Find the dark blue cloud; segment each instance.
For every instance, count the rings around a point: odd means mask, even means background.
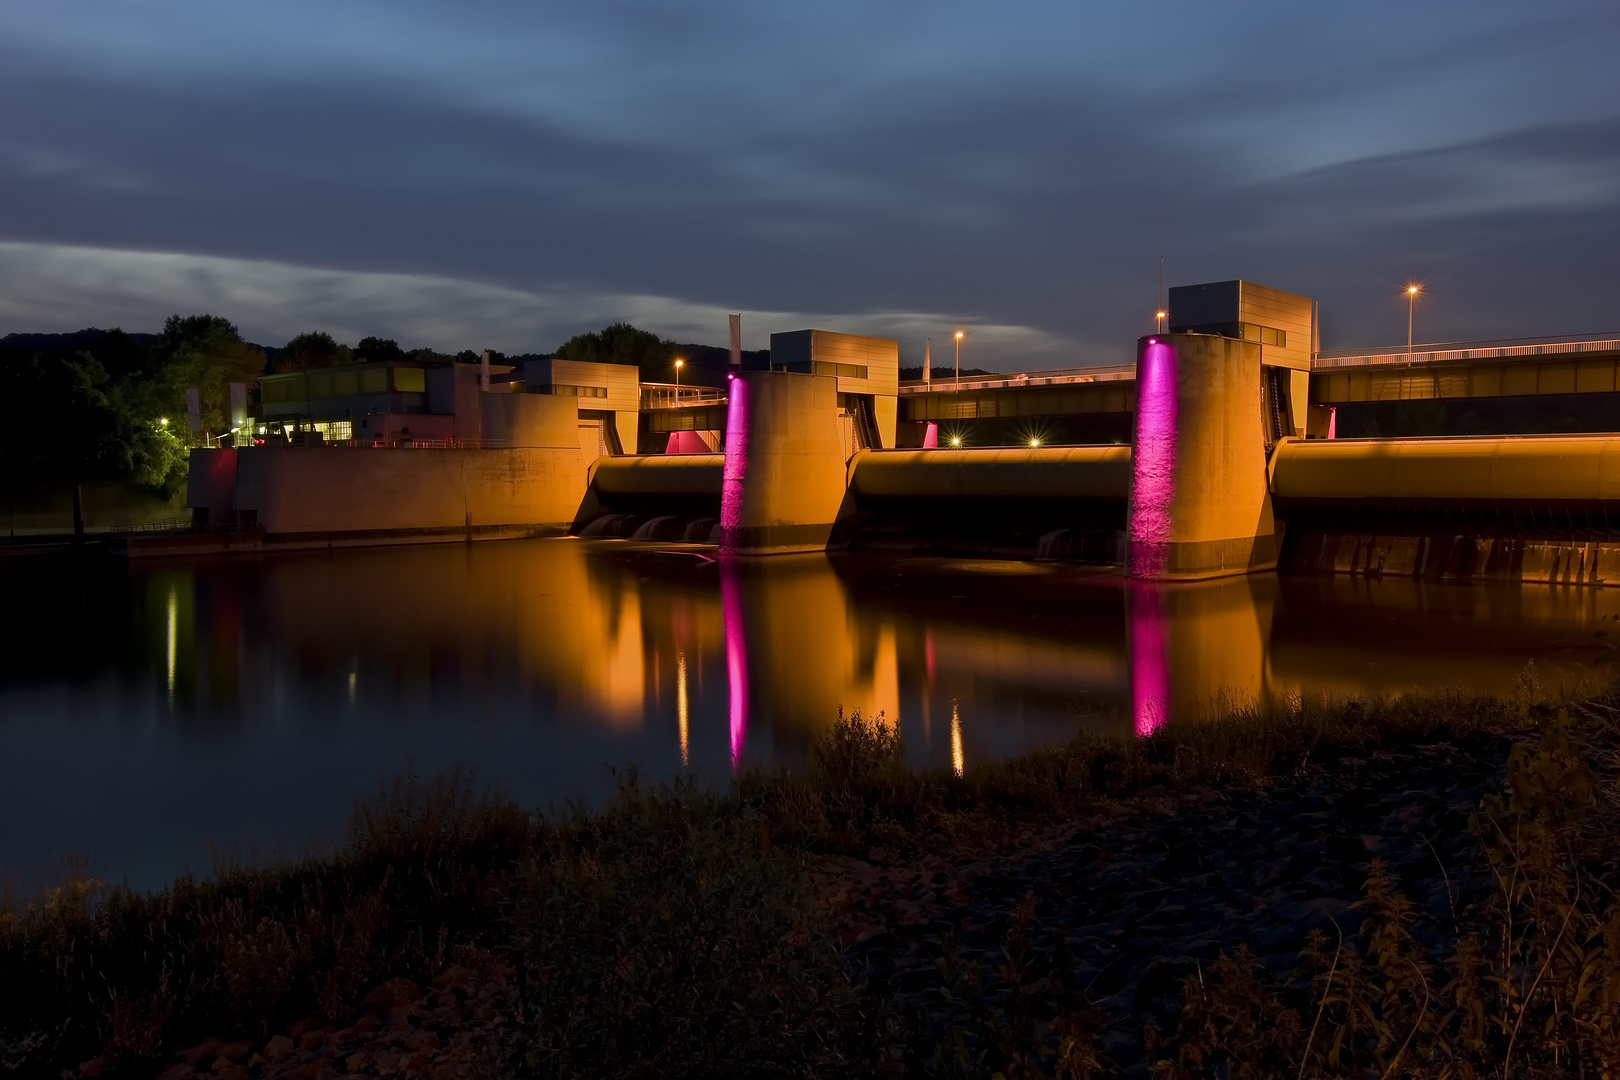
[[[1608,4],[1372,4],[1328,11],[1294,4],[983,5],[906,3],[769,6],[717,3],[228,5],[191,3],[55,5],[19,0],[0,21],[0,239],[449,278],[538,296],[655,297],[689,308],[896,318],[909,331],[937,318],[941,336],[957,322],[1031,328],[1023,354],[1061,363],[1122,358],[1151,313],[1161,253],[1175,282],[1242,275],[1322,297],[1333,344],[1371,344],[1405,334],[1395,291],[1409,273],[1431,282],[1423,325],[1445,338],[1582,329],[1613,321],[1620,72],[1604,60],[1620,42],[1620,20]],[[101,277],[83,296],[83,323],[108,299]],[[69,295],[50,306],[58,319],[75,310]]]

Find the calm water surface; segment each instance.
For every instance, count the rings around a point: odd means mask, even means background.
[[[612,767],[633,763],[653,779],[688,772],[720,782],[738,767],[797,762],[840,705],[898,719],[915,762],[960,769],[1090,729],[1143,733],[1170,716],[1203,716],[1218,702],[1438,689],[1509,690],[1532,661],[1543,684],[1593,679],[1602,633],[1620,613],[1620,590],[1440,585],[1402,580],[1256,577],[1177,587],[1143,587],[1094,568],[964,560],[804,556],[723,567],[696,552],[567,539],[381,549],[162,566],[12,559],[0,567],[7,611],[0,651],[0,874],[26,884],[51,878],[69,856],[107,878],[156,887],[183,870],[206,871],[219,853],[266,854],[336,837],[355,797],[406,771],[427,775],[462,764],[531,807],[603,797]]]

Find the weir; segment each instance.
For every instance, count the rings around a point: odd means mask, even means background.
[[[283,426],[299,434],[263,446],[194,451],[188,502],[199,525],[182,535],[131,537],[123,541],[128,554],[569,534],[715,546],[722,555],[739,558],[822,550],[891,550],[1117,563],[1132,579],[1194,581],[1280,567],[1297,572],[1620,583],[1620,435],[1509,435],[1482,437],[1334,438],[1385,416],[1382,403],[1491,400],[1493,422],[1525,405],[1587,394],[1585,415],[1620,429],[1620,339],[1490,344],[1411,353],[1319,354],[1312,300],[1239,280],[1170,290],[1168,330],[1139,340],[1133,367],[1012,374],[900,385],[897,342],[807,329],[773,336],[768,366],[731,372],[723,388],[641,385],[639,429],[628,407],[636,392],[621,372],[543,361],[484,385],[462,370],[282,376],[266,410],[315,408],[347,378],[390,412],[361,426],[390,433],[338,440],[339,423]],[[971,446],[977,438],[1021,445]]]

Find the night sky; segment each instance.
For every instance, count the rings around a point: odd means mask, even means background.
[[[1325,349],[1405,342],[1404,283],[1420,279],[1419,342],[1620,329],[1620,4],[1601,2],[1156,3],[751,2],[622,0],[426,3],[409,0],[7,0],[0,8],[0,333],[112,326],[152,331],[169,312],[223,314],[264,345],[312,328],[446,349],[550,350],[571,334],[621,317],[675,339],[724,344],[727,311],[743,311],[746,348],[764,347],[769,332],[812,326],[899,337],[908,362],[965,328],[963,363],[1002,369],[1129,361],[1135,337],[1151,329],[1161,254],[1170,284],[1244,277],[1321,299]]]

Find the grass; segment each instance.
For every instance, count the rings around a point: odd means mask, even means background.
[[[898,735],[880,722],[845,716],[816,746],[808,775],[751,774],[723,793],[639,783],[632,772],[605,810],[541,816],[477,792],[466,774],[391,787],[357,809],[347,842],[337,851],[269,868],[232,870],[146,895],[78,880],[0,914],[0,1074],[53,1076],[99,1054],[111,1057],[110,1075],[152,1076],[181,1049],[208,1037],[263,1041],[290,1028],[351,1023],[371,989],[401,977],[425,987],[449,965],[499,957],[515,969],[504,1040],[488,1049],[491,1074],[554,1077],[947,1075],[939,1047],[924,1047],[891,1002],[851,980],[828,925],[806,898],[806,872],[838,855],[891,865],[942,852],[958,859],[1008,849],[1023,836],[1138,797],[1208,785],[1255,788],[1374,750],[1449,741],[1496,756],[1514,739],[1506,790],[1480,807],[1473,825],[1498,887],[1463,914],[1447,955],[1435,957],[1412,941],[1410,905],[1376,867],[1365,892],[1372,915],[1354,941],[1312,939],[1296,979],[1272,983],[1241,949],[1187,986],[1177,1027],[1153,1037],[1159,1077],[1616,1075],[1620,1059],[1620,809],[1620,709],[1614,696],[1543,706],[1531,687],[1514,698],[1450,696],[1306,705],[1163,729],[1145,741],[1086,738],[957,776],[907,769]],[[1057,1023],[973,1001],[972,977],[951,975],[978,1027],[967,1038],[989,1050],[974,1059],[1008,1077],[1107,1075],[1095,1010],[1077,993],[1066,996]],[[1032,985],[1027,910],[1010,922],[1003,945],[1013,986]]]

